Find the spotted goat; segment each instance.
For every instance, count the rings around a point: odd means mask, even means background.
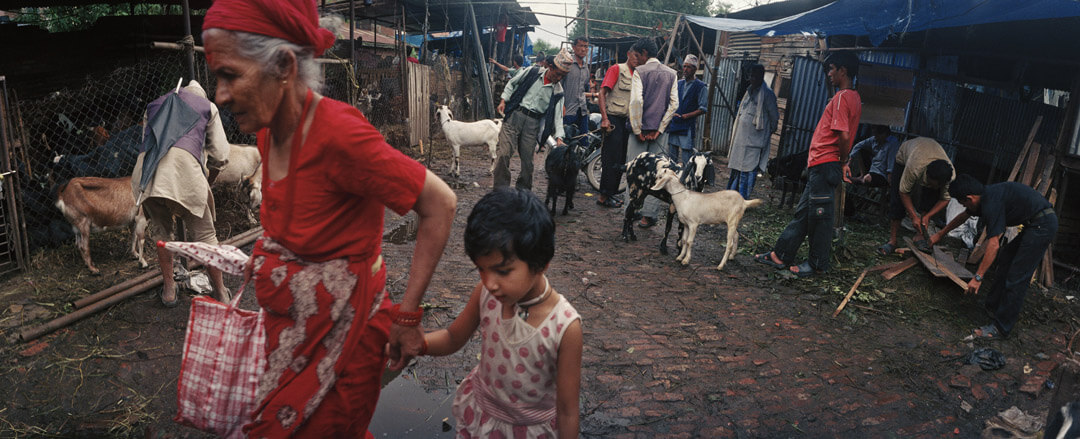
[[[707,153],[696,153],[689,161],[685,169],[665,155],[643,152],[626,164],[626,178],[630,192],[621,237],[627,242],[637,239],[633,227],[634,220],[642,207],[646,196],[653,196],[670,205],[671,198],[668,192],[662,189],[653,191],[659,172],[668,168],[680,176],[680,181],[691,190],[700,192],[711,179],[715,173],[711,159]],[[663,237],[659,246],[661,254],[668,254],[667,242],[675,212],[669,208]],[[680,223],[680,235],[683,227]]]

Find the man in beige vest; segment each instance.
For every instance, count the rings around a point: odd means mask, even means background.
[[[613,65],[606,72],[599,95],[599,105],[601,116],[601,127],[604,135],[601,156],[602,170],[600,184],[600,194],[596,203],[602,206],[617,208],[622,206],[623,202],[616,198],[626,159],[626,153],[629,136],[628,111],[633,70],[638,66],[636,52],[629,50],[627,54],[627,62]]]

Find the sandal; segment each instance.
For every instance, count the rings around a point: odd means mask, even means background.
[[[973,330],[971,336],[968,337],[969,340],[979,339],[988,340],[998,340],[1006,338],[997,327],[994,323],[989,324]]]
[[[794,274],[799,278],[804,278],[812,276],[816,273],[809,264],[809,262],[807,261],[795,266],[789,267],[789,271]],[[798,271],[791,270],[794,269],[798,269]]]
[[[784,264],[775,262],[772,260],[771,255],[772,251],[767,253],[759,254],[754,256],[755,261],[766,265],[776,269],[783,269],[787,267]]]
[[[657,222],[658,221],[654,218],[645,216],[641,220],[638,225],[641,228],[649,228],[654,226]]]
[[[887,256],[895,252],[897,247],[889,242],[878,247],[876,251],[879,255],[883,256]]]
[[[595,203],[603,207],[614,208],[619,208],[623,206],[623,204],[617,200],[611,197],[607,197],[605,200],[601,201],[598,199]]]
[[[162,304],[166,308],[174,308],[179,304],[180,300],[179,299],[178,288],[174,283],[173,293],[174,291],[174,299],[171,301],[166,301],[165,296],[165,290],[163,286],[159,298]]]

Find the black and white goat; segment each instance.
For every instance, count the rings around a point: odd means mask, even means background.
[[[574,208],[573,199],[577,183],[577,175],[581,168],[584,155],[584,148],[580,146],[580,141],[575,139],[564,145],[556,146],[549,151],[545,161],[545,170],[548,177],[547,193],[544,204],[551,203],[551,216],[555,217],[557,201],[560,193],[564,195],[565,199],[562,214],[565,215]],[[574,131],[572,127],[567,127],[566,139],[573,139]]]
[[[727,236],[725,253],[716,270],[721,270],[729,259],[734,255],[737,249],[738,237],[737,227],[743,216],[746,208],[761,205],[762,201],[758,199],[744,200],[738,191],[728,190],[709,193],[703,193],[692,191],[679,182],[677,174],[670,170],[663,170],[659,174],[652,190],[666,190],[670,195],[681,224],[685,226],[678,243],[682,249],[676,260],[687,266],[690,260],[698,226],[704,224],[727,224]]]
[[[452,147],[452,160],[450,172],[454,177],[460,177],[460,150],[462,146],[487,145],[491,156],[491,164],[489,172],[493,173],[496,159],[496,150],[502,119],[487,119],[474,122],[463,122],[453,120],[453,114],[447,106],[443,105],[435,112],[438,118],[445,137]]]
[[[667,203],[671,203],[670,195],[665,190],[653,190],[658,173],[667,168],[678,174],[683,184],[694,191],[701,191],[715,173],[711,159],[707,153],[696,153],[690,160],[685,169],[665,155],[643,152],[626,164],[626,181],[631,191],[621,236],[626,243],[637,238],[632,226],[637,213],[642,207],[646,196],[653,196]],[[667,241],[671,229],[674,213],[669,208],[664,235],[659,246],[661,254],[668,254]]]

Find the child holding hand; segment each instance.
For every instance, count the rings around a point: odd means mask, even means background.
[[[551,286],[545,274],[554,253],[554,223],[544,205],[532,192],[514,189],[500,189],[487,194],[475,206],[469,216],[464,236],[466,252],[477,268],[480,278],[465,308],[448,328],[425,334],[426,354],[438,356],[450,355],[462,348],[478,328],[482,339],[480,362],[459,385],[452,410],[456,420],[458,438],[577,438],[579,425],[579,395],[583,339],[580,318],[573,306]]]

